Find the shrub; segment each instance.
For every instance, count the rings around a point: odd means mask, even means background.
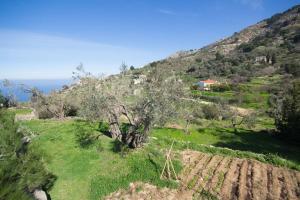
[[[218,119],[220,115],[219,116],[219,111],[216,105],[205,105],[202,107],[202,111],[204,115],[205,119]]]
[[[193,67],[190,67],[187,71],[186,69],[186,73],[192,73],[196,71],[196,68],[192,66]]]
[[[299,77],[300,75],[300,65],[297,63],[286,63],[281,65],[281,69],[285,70],[283,71],[290,74],[291,74],[296,77]]]
[[[281,100],[279,99],[277,102],[274,113],[275,121],[276,126],[280,132],[280,135],[289,141],[295,143],[300,143],[300,122],[299,124],[300,118],[300,79],[298,79],[293,82],[290,88],[285,92],[284,92],[283,96]]]
[[[95,140],[95,135],[94,137],[92,128],[89,123],[83,122],[81,123],[76,123],[76,132],[75,134],[77,142],[79,143],[81,147],[87,147],[92,144]]]
[[[0,90],[0,108],[3,107],[7,108],[12,107],[18,106],[18,102],[16,101],[15,96],[11,95],[13,96],[3,96]]]
[[[230,85],[226,84],[221,84],[219,85],[212,85],[211,87],[212,91],[221,92],[230,91],[231,89]]]
[[[54,115],[54,114],[49,111],[44,107],[39,107],[35,109],[37,110],[36,111],[38,115],[39,120],[40,119],[48,119],[56,117]]]
[[[203,62],[202,61],[202,58],[196,58],[195,61],[199,63]]]
[[[199,88],[199,86],[197,85],[193,85],[189,87],[191,88],[190,89],[193,91],[194,90],[198,90]]]
[[[294,43],[299,43],[300,41],[300,32],[298,32],[294,37],[293,39]]]
[[[3,107],[4,107],[6,99],[5,98],[2,94],[1,89],[0,91],[0,108]]]
[[[35,189],[39,188],[45,190],[50,189],[54,182],[56,177],[47,171],[44,167],[43,159],[41,159],[41,155],[38,149],[33,146],[27,146],[27,144],[21,142],[21,141],[25,134],[20,130],[14,122],[14,115],[4,110],[0,110],[0,138],[1,136],[0,145],[0,155],[5,155],[1,157],[0,172],[0,199],[19,199],[26,200],[32,199],[31,194]],[[26,149],[24,146],[26,145]]]
[[[100,123],[99,121],[98,129],[100,132],[105,133],[109,132],[109,124],[106,122],[101,121]]]
[[[222,55],[222,54],[218,52],[215,54],[216,60],[223,60],[224,59],[224,55]]]
[[[77,116],[78,112],[78,108],[74,105],[67,105],[64,110],[65,114],[65,116],[71,116],[69,117],[76,116]]]
[[[255,47],[253,44],[249,43],[244,43],[240,45],[239,48],[242,49],[242,50],[244,53],[251,52]]]

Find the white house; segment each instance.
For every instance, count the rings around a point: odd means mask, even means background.
[[[217,81],[209,79],[205,80],[203,80],[198,82],[197,84],[200,88],[202,90],[206,90],[206,91],[210,90],[210,86],[218,83]]]

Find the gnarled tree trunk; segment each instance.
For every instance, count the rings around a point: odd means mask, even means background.
[[[122,141],[122,134],[120,130],[120,127],[118,117],[116,113],[110,113],[109,116],[109,121],[110,133],[112,138],[117,139],[120,141]]]

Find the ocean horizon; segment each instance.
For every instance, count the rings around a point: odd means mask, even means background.
[[[30,100],[30,94],[23,91],[22,89],[22,85],[26,86],[27,87],[32,88],[34,87],[41,91],[45,94],[49,94],[52,91],[56,90],[60,90],[64,85],[69,85],[71,84],[75,81],[71,79],[33,79],[23,80],[19,79],[9,80],[12,85],[12,86],[8,88],[3,86],[3,78],[0,83],[0,90],[2,94],[6,96],[6,95],[13,94],[19,102],[26,102]]]

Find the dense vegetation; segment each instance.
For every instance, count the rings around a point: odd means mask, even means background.
[[[271,102],[273,102],[272,106],[272,111],[271,115],[275,118],[275,123],[279,132],[280,136],[284,139],[292,143],[300,144],[300,123],[299,125],[300,119],[300,80],[297,79],[287,84],[285,90],[279,90],[277,95],[272,96]]]
[[[0,138],[1,136],[0,145],[0,199],[32,199],[32,193],[36,189],[41,189],[48,190],[53,184],[55,180],[55,176],[48,172],[44,166],[44,163],[40,154],[36,149],[29,148],[27,147],[29,138],[25,137],[24,132],[14,122],[14,114],[5,110],[0,110]]]
[[[11,106],[12,105],[14,105],[11,100],[8,96],[4,96],[1,91],[0,89],[0,109],[2,107],[6,107],[7,108]]]
[[[184,80],[191,83],[200,79],[210,78],[227,79],[234,83],[243,82],[249,80],[253,77],[271,75],[282,73],[299,74],[299,29],[300,20],[299,11],[299,5],[283,13],[278,14],[271,18],[260,22],[253,26],[247,28],[238,33],[236,33],[230,37],[198,50],[182,52],[177,56],[169,58],[149,64],[146,68],[148,70],[156,66],[173,70],[182,75]]]

